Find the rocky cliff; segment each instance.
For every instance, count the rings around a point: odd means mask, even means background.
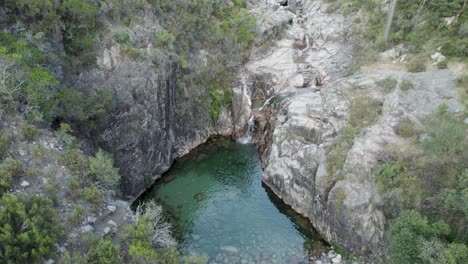
[[[245,66],[242,73],[248,95],[253,99],[268,99],[266,105],[252,109],[257,132],[253,140],[259,143],[264,167],[263,181],[286,203],[298,212],[306,216],[327,241],[349,252],[375,260],[382,256],[385,243],[384,234],[386,226],[382,200],[377,189],[373,169],[377,166],[382,154],[392,147],[406,148],[410,143],[396,132],[400,123],[408,120],[416,128],[423,129],[422,121],[442,104],[446,104],[452,112],[461,112],[463,108],[459,101],[451,71],[443,70],[413,74],[385,65],[354,75],[345,77],[353,58],[352,45],[349,41],[351,19],[329,10],[329,5],[316,1],[294,1],[294,7],[278,7],[294,14],[293,22],[282,33],[278,40],[271,42],[267,52],[258,52]],[[245,111],[244,123],[248,120],[249,111]],[[412,88],[405,87],[410,82]],[[243,107],[250,109],[250,104]]]

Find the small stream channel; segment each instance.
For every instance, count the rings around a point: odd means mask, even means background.
[[[210,141],[174,163],[171,169],[148,191],[141,197],[140,202],[154,200],[163,205],[168,218],[173,225],[173,233],[179,243],[182,254],[195,254],[208,256],[210,263],[307,263],[311,251],[320,251],[324,249],[324,245],[306,219],[298,215],[261,184],[262,170],[255,145],[239,144],[227,139],[219,139]]]

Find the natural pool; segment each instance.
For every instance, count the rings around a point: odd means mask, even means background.
[[[164,207],[174,227],[174,233],[184,254],[208,255],[210,263],[308,263],[310,250],[322,247],[320,240],[306,220],[296,214],[261,185],[262,171],[255,145],[243,145],[224,139],[220,139],[201,146],[185,157],[175,162],[171,169],[158,181],[154,188],[146,193],[142,199],[143,201],[155,199]]]

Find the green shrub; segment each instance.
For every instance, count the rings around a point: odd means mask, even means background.
[[[6,156],[10,147],[11,142],[10,139],[2,134],[0,134],[0,161],[2,161]]]
[[[404,211],[398,218],[391,222],[389,233],[389,251],[390,263],[422,263],[421,259],[422,253],[427,250],[428,242],[433,240],[440,236],[448,234],[449,228],[444,222],[438,222],[430,224],[427,218],[415,211]]]
[[[120,175],[118,173],[118,169],[113,166],[113,160],[111,156],[101,150],[99,150],[94,157],[89,157],[89,170],[90,172],[100,184],[100,185],[109,190],[116,190],[119,184],[120,179]]]
[[[116,245],[109,239],[106,239],[99,242],[96,247],[92,247],[88,255],[88,264],[119,264],[123,263],[123,262],[120,256],[120,247]]]
[[[351,126],[358,128],[362,128],[371,125],[377,118],[382,112],[382,103],[378,100],[365,96],[356,98],[352,105],[350,109],[350,117],[349,122]]]
[[[404,91],[407,91],[414,88],[414,85],[412,81],[408,80],[403,80],[401,84],[400,89]]]
[[[328,161],[327,165],[327,169],[330,176],[331,176],[337,171],[342,169],[346,160],[347,154],[352,146],[355,137],[357,133],[357,129],[351,126],[346,126],[340,131],[333,144],[330,152]]]
[[[404,120],[399,123],[397,129],[397,135],[398,135],[405,138],[413,137],[415,135],[415,131],[414,131],[412,122],[409,120]]]
[[[79,193],[79,196],[86,201],[98,207],[102,204],[103,200],[103,191],[99,189],[95,186],[86,186],[88,187],[84,187]]]
[[[425,122],[429,138],[423,142],[425,152],[434,164],[442,165],[455,164],[462,161],[467,155],[468,148],[465,139],[466,126],[461,118],[454,117],[454,114],[449,112],[447,105],[441,105]]]
[[[62,231],[62,229],[57,220],[57,212],[52,206],[53,204],[51,200],[38,196],[25,196],[21,194],[16,195],[12,194],[4,194],[0,201],[0,259],[2,263],[34,263],[41,262],[43,258],[53,255],[55,250],[54,246]]]
[[[78,226],[80,223],[83,216],[85,212],[85,208],[84,206],[79,204],[75,204],[74,207],[73,211],[67,216],[67,221],[74,226]]]
[[[8,190],[9,187],[14,178],[20,175],[23,171],[23,164],[20,160],[16,160],[11,158],[6,158],[0,166],[0,195],[4,191]]]
[[[429,241],[424,241],[421,247],[421,251],[420,258],[423,263],[455,263],[453,264],[462,263],[468,263],[468,248],[466,245],[457,243],[450,243],[450,244],[443,242],[438,239],[434,239]]]
[[[34,125],[31,125],[26,123],[22,123],[20,127],[20,131],[21,137],[23,140],[32,141],[35,139],[39,131],[38,130]]]
[[[448,67],[448,60],[444,60],[440,62],[437,64],[438,69],[447,69]]]
[[[453,188],[446,188],[443,192],[443,208],[446,210],[442,210],[446,220],[448,224],[449,223],[453,230],[453,235],[457,240],[468,242],[468,238],[464,235],[468,232],[468,169],[466,169],[458,176]]]
[[[376,176],[377,187],[383,199],[384,205],[384,213],[388,219],[392,219],[398,216],[401,211],[416,208],[418,207],[422,198],[421,187],[419,179],[410,168],[414,166],[414,164],[400,157],[394,160],[384,163],[378,166],[374,169],[374,173]]]
[[[164,47],[172,50],[173,48],[174,50],[174,45],[176,41],[176,38],[172,33],[164,31],[160,31],[155,33],[155,39],[153,42],[154,46],[159,47]]]
[[[76,90],[70,89],[63,89],[59,91],[51,109],[52,113],[50,116],[53,118],[55,116],[68,123],[76,124],[82,128],[93,129],[100,127],[105,124],[110,113],[115,108],[115,103],[112,90],[108,89],[103,89],[96,91],[89,95],[86,95]]]
[[[389,92],[395,88],[397,86],[398,82],[397,80],[389,76],[384,79],[377,82],[377,83],[380,87],[384,89],[384,91]]]
[[[425,57],[421,55],[422,56],[415,56],[408,61],[407,67],[408,71],[413,73],[422,72],[426,71],[426,61]]]

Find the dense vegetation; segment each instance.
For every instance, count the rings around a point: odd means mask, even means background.
[[[465,137],[467,128],[462,118],[456,116],[448,111],[446,106],[442,106],[425,121],[426,137],[415,137],[422,132],[414,131],[412,123],[406,124],[405,135],[415,141],[414,152],[408,152],[394,151],[382,153],[381,158],[381,163],[375,171],[380,191],[383,195],[385,216],[390,220],[389,239],[389,257],[391,263],[466,263],[468,259],[468,172],[466,168],[468,161],[468,149]]]
[[[350,73],[354,73],[362,66],[376,60],[378,53],[388,48],[402,44],[406,47],[411,55],[408,69],[417,72],[425,70],[429,55],[435,52],[437,48],[442,47],[441,52],[446,56],[459,59],[466,59],[468,52],[468,16],[466,10],[468,3],[464,0],[398,0],[393,18],[388,43],[384,38],[384,31],[389,1],[371,0],[325,0],[333,4],[331,10],[341,7],[345,14],[352,13],[356,14],[353,22],[357,56],[354,67],[351,68]],[[446,22],[448,18],[453,19],[451,23]]]
[[[101,241],[92,234],[77,238],[69,238],[64,234],[81,226],[88,211],[99,212],[105,204],[119,195],[120,176],[110,155],[101,150],[84,152],[79,140],[73,135],[88,134],[105,126],[116,104],[112,90],[104,87],[93,90],[78,89],[65,80],[66,75],[78,74],[96,63],[97,47],[102,39],[111,36],[130,60],[147,60],[157,64],[159,59],[168,57],[175,61],[180,72],[176,80],[179,91],[201,89],[206,114],[216,122],[221,108],[231,103],[232,72],[243,62],[254,38],[255,20],[246,9],[246,0],[235,0],[230,4],[225,1],[141,0],[5,0],[0,7],[6,15],[0,18],[0,122],[18,122],[19,135],[0,125],[0,258],[2,263],[42,263],[47,257],[57,257],[60,263],[182,263],[203,263],[205,259],[192,256],[181,258],[170,235],[170,226],[165,223],[160,206],[150,204],[137,210],[135,218],[123,233]],[[156,18],[161,30],[149,38],[155,49],[149,53],[145,41],[133,38],[130,27],[132,22],[147,15],[148,11]],[[22,179],[35,180],[38,176],[48,178],[43,187],[48,197],[11,193]],[[34,143],[50,127],[55,129],[55,137],[63,148],[62,155],[53,154],[47,147]],[[27,163],[21,160],[15,148],[24,146],[33,153],[33,160]],[[56,256],[56,243],[70,243],[70,249]],[[201,50],[206,51],[207,67],[200,67],[198,58]],[[73,210],[57,215],[58,208],[64,209],[63,203],[72,203]],[[67,178],[56,170],[59,165],[70,174]],[[56,67],[60,65],[66,70],[65,75]],[[60,183],[50,175],[59,175]],[[44,162],[53,165],[42,169]]]

